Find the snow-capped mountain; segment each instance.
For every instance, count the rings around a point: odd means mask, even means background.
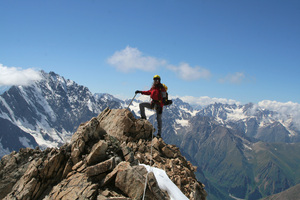
[[[186,132],[186,129],[190,124],[193,117],[198,116],[208,117],[216,123],[225,127],[237,130],[246,136],[252,138],[267,142],[283,142],[287,143],[298,142],[300,141],[300,127],[298,123],[299,114],[295,111],[292,115],[291,112],[281,112],[279,111],[266,109],[265,106],[256,104],[250,103],[244,105],[215,103],[207,106],[201,109],[196,109],[187,103],[178,98],[175,99],[173,99],[173,104],[169,106],[164,107],[163,118],[163,132],[166,133],[166,137],[171,139],[173,134],[179,135],[178,134]],[[147,101],[150,101],[149,96],[138,96],[132,103],[130,107],[134,114],[139,117],[139,103]],[[146,110],[146,114],[151,122],[156,126],[156,120],[153,119],[155,112],[151,110]],[[126,100],[124,106],[129,104],[130,100]]]
[[[294,142],[299,142],[300,140],[299,136],[300,132],[294,124],[297,119],[296,119],[291,115],[274,111],[271,111],[257,105],[251,103],[244,105],[230,105],[217,103],[208,106],[200,111],[197,115],[211,117],[218,122],[230,128],[235,129],[245,134],[246,136],[258,139],[267,142],[283,142],[287,143]]]
[[[123,101],[119,99],[114,97],[113,95],[106,93],[95,93],[94,96],[96,99],[101,101],[102,102],[108,102],[108,103],[112,102],[116,102],[122,104],[123,102]]]
[[[97,116],[104,108],[108,106],[112,108],[120,108],[121,104],[117,101],[105,98],[105,95],[100,97],[92,94],[87,87],[78,84],[73,81],[60,76],[53,72],[47,73],[41,71],[42,80],[35,82],[29,86],[13,86],[0,96],[0,115],[1,123],[1,135],[16,135],[16,131],[8,131],[13,128],[18,130],[19,134],[22,133],[22,136],[16,137],[18,141],[12,141],[5,137],[1,137],[1,141],[3,153],[0,156],[7,152],[18,149],[13,147],[13,142],[18,142],[22,144],[17,147],[31,147],[37,144],[41,147],[56,147],[68,141],[80,123],[84,122],[94,116]],[[23,141],[29,141],[28,143]]]

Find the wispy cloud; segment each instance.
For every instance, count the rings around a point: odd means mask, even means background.
[[[0,64],[0,86],[22,85],[27,85],[33,82],[34,81],[39,80],[42,78],[40,72],[37,71],[31,68],[27,69],[18,68],[14,67],[9,67],[5,66],[2,64]]]
[[[190,81],[191,80],[195,80],[203,78],[206,79],[210,78],[211,74],[209,70],[198,66],[192,67],[187,63],[180,63],[178,66],[170,64],[165,60],[150,56],[144,55],[141,51],[135,48],[128,46],[126,48],[120,51],[116,51],[112,56],[107,59],[108,64],[114,67],[119,71],[127,73],[128,72],[136,70],[150,71],[154,71],[162,67],[163,67],[173,72],[181,79]]]
[[[172,71],[176,73],[178,77],[184,80],[190,81],[193,80],[201,79],[202,78],[207,79],[211,77],[211,75],[210,71],[204,68],[198,66],[194,67],[192,67],[187,63],[180,63],[180,65],[176,66],[172,65],[168,65],[167,68]]]
[[[126,47],[126,48],[120,51],[116,51],[112,56],[107,59],[107,62],[118,70],[123,72],[127,72],[135,70],[152,71],[156,70],[158,67],[166,65],[166,61],[164,60],[149,56],[142,55],[144,54],[136,48],[133,48],[129,46]]]
[[[225,83],[240,84],[244,81],[246,77],[244,73],[241,72],[237,72],[233,74],[228,74],[226,77],[219,79],[220,84],[221,83]]]

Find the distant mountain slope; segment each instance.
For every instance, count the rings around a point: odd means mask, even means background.
[[[17,150],[21,148],[29,147],[34,148],[39,145],[35,141],[34,137],[27,133],[23,131],[18,127],[6,119],[0,118],[0,125],[1,129],[0,134],[0,157],[10,153],[12,151]],[[6,133],[11,133],[9,134]]]
[[[300,182],[300,170],[299,166],[300,160],[300,143],[289,144],[277,143],[266,143],[258,142],[253,145],[254,155],[251,161],[256,168],[254,168],[255,180],[258,187],[261,192],[266,196],[283,191],[296,184]]]
[[[297,185],[286,190],[280,193],[270,196],[267,197],[261,200],[300,200],[300,184],[297,184]]]

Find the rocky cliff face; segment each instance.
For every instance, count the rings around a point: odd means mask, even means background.
[[[105,109],[100,115],[81,125],[73,135],[70,143],[64,145],[60,148],[49,148],[43,151],[39,149],[22,149],[18,152],[14,152],[3,157],[0,163],[0,198],[7,199],[108,199],[141,199],[144,191],[145,181],[147,175],[147,186],[145,199],[170,199],[168,193],[160,189],[153,173],[147,171],[144,166],[139,165],[139,163],[150,165],[165,170],[168,176],[189,199],[199,199],[203,200],[207,197],[203,184],[197,181],[194,174],[196,168],[182,156],[179,150],[176,146],[166,144],[162,139],[152,138],[153,127],[147,120],[135,119],[131,112],[125,109],[114,109],[116,110]],[[151,146],[153,147],[151,155]]]

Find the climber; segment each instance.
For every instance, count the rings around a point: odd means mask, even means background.
[[[162,120],[162,113],[164,104],[162,100],[166,98],[166,91],[165,87],[161,83],[161,79],[159,75],[155,75],[153,78],[153,84],[150,90],[146,91],[140,91],[138,90],[135,92],[136,94],[140,93],[143,95],[150,95],[151,99],[151,103],[147,102],[141,103],[139,105],[140,109],[141,119],[146,119],[145,110],[145,108],[153,109],[156,111],[157,127],[158,128],[157,137],[161,138]]]

